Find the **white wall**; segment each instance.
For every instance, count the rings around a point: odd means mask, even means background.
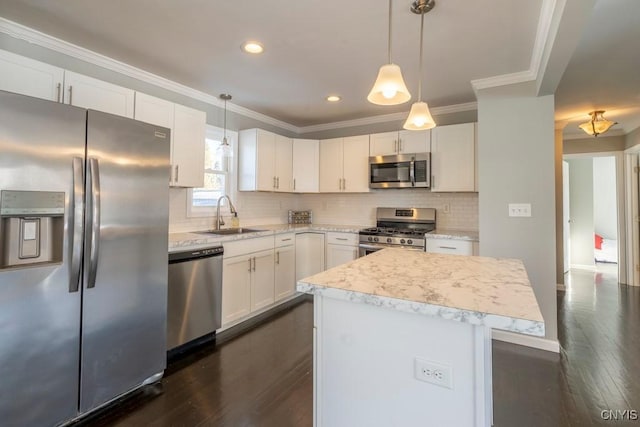
[[[592,158],[567,159],[569,166],[570,206],[570,233],[571,245],[570,262],[572,267],[591,267],[595,266],[594,255],[594,216],[593,165],[594,163]]]
[[[537,97],[511,94],[503,87],[499,93],[490,90],[478,92],[478,174],[480,187],[479,208],[480,255],[515,258],[523,260],[545,321],[546,338],[557,342],[555,214],[555,175],[554,96]],[[508,203],[531,203],[533,216],[527,218],[508,217]]]
[[[615,157],[593,157],[593,177],[594,231],[603,237],[609,239],[617,240],[617,223],[616,182]]]

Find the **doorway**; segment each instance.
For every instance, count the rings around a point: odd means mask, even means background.
[[[565,273],[571,268],[597,271],[616,272],[621,283],[625,282],[624,257],[626,243],[624,237],[624,213],[623,204],[622,153],[590,153],[577,155],[565,155],[563,163],[563,191],[565,195],[564,205],[565,217],[564,221],[565,228],[563,235],[565,251]]]

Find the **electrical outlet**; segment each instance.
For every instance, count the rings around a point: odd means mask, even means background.
[[[531,217],[531,204],[527,203],[510,203],[508,207],[509,217]]]
[[[416,357],[414,365],[414,375],[416,379],[422,381],[446,388],[453,389],[453,370],[450,366]]]
[[[443,213],[447,214],[450,213],[450,205],[449,203],[445,203],[443,206]]]

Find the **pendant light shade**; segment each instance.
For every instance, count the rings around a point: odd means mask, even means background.
[[[591,119],[590,121],[580,124],[579,127],[588,134],[596,137],[601,134],[609,130],[609,128],[618,123],[607,120],[603,116],[605,110],[598,110],[590,113]]]
[[[404,82],[400,67],[395,64],[387,64],[380,67],[376,81],[367,98],[369,102],[379,105],[396,105],[404,103],[410,100],[411,96]]]
[[[422,130],[431,129],[436,126],[435,122],[432,117],[426,102],[419,101],[414,103],[411,108],[409,115],[404,123],[403,128],[409,130]]]
[[[222,143],[218,146],[217,150],[219,154],[226,158],[230,158],[233,157],[233,150],[227,139],[226,133],[227,127],[226,123],[227,109],[226,102],[232,98],[232,96],[228,94],[220,94],[218,97],[224,101],[224,131]]]
[[[436,124],[432,117],[427,103],[422,101],[421,94],[422,67],[423,59],[423,40],[424,14],[432,10],[435,5],[435,0],[415,0],[412,4],[411,8],[412,12],[421,15],[420,38],[420,51],[419,62],[418,85],[418,101],[412,105],[409,115],[404,123],[403,128],[409,130],[425,130],[434,128]]]
[[[380,67],[377,78],[367,98],[369,102],[379,105],[396,105],[404,103],[411,99],[411,95],[406,86],[399,66],[391,62],[391,45],[392,23],[392,2],[389,0],[388,54],[388,63]]]

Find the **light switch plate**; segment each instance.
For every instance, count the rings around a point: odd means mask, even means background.
[[[531,204],[527,203],[510,203],[508,206],[509,213],[509,217],[531,217]]]

